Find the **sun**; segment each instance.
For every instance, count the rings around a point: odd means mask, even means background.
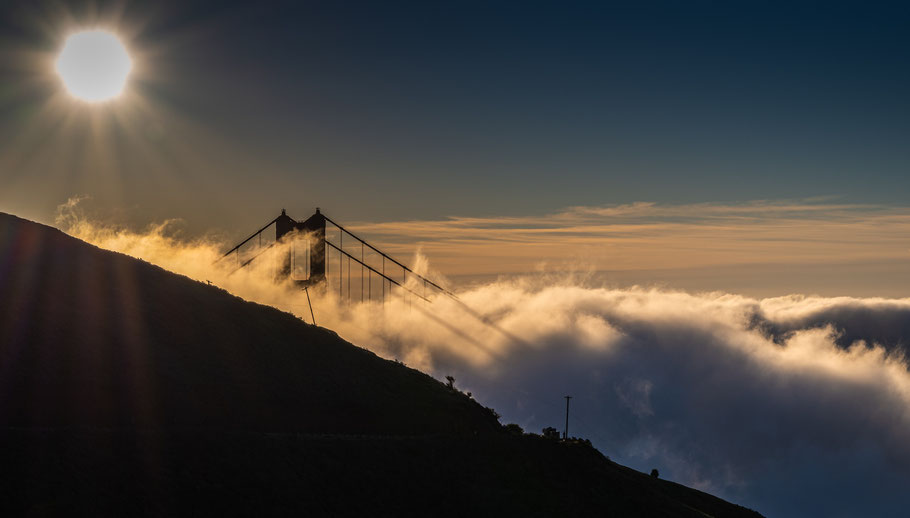
[[[102,30],[91,30],[75,33],[68,37],[56,61],[56,69],[68,91],[76,98],[89,102],[103,102],[117,97],[124,91],[132,66],[132,62],[126,49],[119,39],[112,33]]]

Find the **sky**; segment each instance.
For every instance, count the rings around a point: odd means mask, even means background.
[[[645,3],[521,2],[437,3],[59,2],[4,2],[0,102],[0,208],[21,216],[52,224],[57,206],[74,197],[89,197],[102,218],[136,226],[180,218],[191,236],[215,231],[237,240],[286,208],[301,219],[317,208],[348,224],[476,218],[543,218],[579,207],[607,208],[642,202],[666,206],[831,201],[835,204],[903,208],[908,184],[908,58],[907,9],[899,3],[689,2]],[[122,99],[90,107],[65,95],[52,63],[68,33],[83,27],[108,27],[122,38],[136,65]],[[452,275],[521,274],[539,265],[523,262],[510,266],[473,265]],[[792,289],[860,295],[855,286],[822,289],[818,284],[844,277],[839,273]],[[891,251],[854,270],[887,288],[879,272]],[[428,239],[398,236],[413,247],[434,248]],[[794,270],[766,272],[764,279],[799,276]],[[621,275],[614,282],[646,283],[649,277]],[[693,290],[682,270],[669,278]],[[779,240],[805,241],[803,234],[780,233]],[[731,282],[709,289],[756,289]],[[604,258],[584,266],[610,272]],[[430,259],[443,262],[451,254],[438,253]]]
[[[879,516],[898,516],[908,502],[893,487],[910,479],[910,463],[893,438],[908,435],[906,361],[910,236],[910,100],[910,8],[899,2],[180,2],[73,2],[5,1],[0,8],[0,211],[53,225],[107,248],[123,251],[205,281],[215,275],[193,266],[252,233],[284,209],[301,220],[317,208],[405,262],[418,259],[521,341],[492,336],[500,361],[454,353],[444,345],[466,340],[445,330],[413,335],[425,322],[404,321],[385,329],[356,310],[328,320],[344,337],[442,376],[454,372],[510,419],[534,431],[549,424],[538,377],[561,395],[572,380],[593,412],[586,431],[607,454],[645,471],[660,463],[661,472],[776,516],[860,516],[863,501],[875,499]],[[54,71],[54,60],[71,32],[96,26],[116,32],[132,57],[133,71],[120,99],[90,105],[71,98]],[[225,276],[214,280],[243,297],[295,311],[284,291],[246,285]],[[719,442],[703,423],[722,428],[737,413],[735,403],[758,409],[741,442]],[[880,414],[864,414],[855,394],[871,398]],[[551,316],[565,331],[529,325]],[[656,358],[673,358],[686,368],[678,373]],[[517,362],[516,374],[505,376],[499,362]],[[841,424],[834,418],[846,407],[855,412]],[[794,400],[789,389],[820,398]],[[791,488],[805,487],[813,506]],[[707,366],[736,375],[705,374]],[[565,301],[549,313],[546,300]],[[714,391],[741,398],[707,397]],[[777,350],[792,343],[791,357]]]

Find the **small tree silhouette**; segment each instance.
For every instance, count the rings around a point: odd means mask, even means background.
[[[514,423],[512,423],[505,425],[505,429],[509,434],[519,436],[523,435],[524,433],[523,429],[519,425]]]
[[[659,473],[658,469],[655,468],[651,470],[650,475],[653,478],[659,478]]]
[[[445,377],[448,382],[447,387],[450,389],[454,390],[454,383],[455,379],[453,376],[449,375]]]

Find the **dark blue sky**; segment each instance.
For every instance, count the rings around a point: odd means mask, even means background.
[[[725,201],[840,195],[855,201],[903,203],[910,153],[905,143],[910,134],[907,12],[901,8],[823,3],[811,6],[701,2],[637,5],[542,3],[424,5],[335,5],[313,9],[296,2],[284,7],[238,9],[221,28],[187,52],[187,94],[202,117],[217,119],[222,130],[279,164],[283,175],[330,173],[316,192],[331,199],[339,181],[360,183],[371,193],[384,195],[408,212],[476,214],[526,213],[578,204],[600,204],[647,200],[664,202]]]
[[[229,214],[240,191],[247,206],[271,214],[279,204],[306,211],[319,204],[348,219],[538,214],[573,205],[600,205],[641,201],[675,203],[839,196],[848,201],[903,204],[908,185],[910,118],[907,94],[910,89],[908,9],[899,3],[639,2],[495,2],[424,3],[284,2],[263,3],[179,2],[151,6],[127,3],[119,23],[134,27],[127,46],[144,56],[145,74],[130,86],[149,101],[192,122],[230,156],[229,164],[186,182],[191,191],[211,181],[225,182],[209,193],[217,210],[203,218],[192,208],[194,197],[174,195],[173,183],[157,184],[154,171],[138,173],[138,154],[125,145],[121,151],[125,205],[166,206],[177,215],[211,226]],[[58,45],[35,31],[38,8],[24,1],[5,15],[8,48]],[[209,148],[170,128],[167,114],[161,116],[163,132],[205,155]],[[49,208],[72,194],[93,194],[90,182],[73,182],[72,191],[45,202]],[[5,116],[0,131],[15,133],[23,121]],[[83,8],[69,7],[73,20],[92,20]],[[7,92],[6,105],[18,100]]]

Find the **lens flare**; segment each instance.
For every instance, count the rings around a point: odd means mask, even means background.
[[[101,30],[91,30],[73,34],[67,40],[56,62],[56,70],[61,77],[67,90],[76,98],[89,102],[99,102],[116,98],[123,92],[132,67],[132,62],[125,47],[114,34]]]

